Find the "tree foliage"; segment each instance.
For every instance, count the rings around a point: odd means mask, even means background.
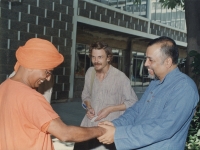
[[[198,51],[193,50],[192,49],[188,55],[189,57],[193,57],[193,61],[190,66],[192,67],[192,71],[194,74],[193,78],[194,77],[195,78],[199,76],[200,76],[200,53],[196,52]]]
[[[196,113],[191,122],[189,130],[187,139],[186,143],[185,150],[200,150],[200,110],[199,106],[196,110]]]
[[[199,150],[200,148],[200,107],[199,107],[200,105],[198,105],[196,111],[196,112],[191,122],[188,134],[186,145],[186,150]],[[199,81],[200,73],[200,53],[194,50],[192,50],[188,53],[188,57],[192,57],[193,59],[192,63],[190,65],[192,69],[193,75],[193,79],[196,80],[197,85],[199,88],[200,80]],[[199,92],[200,94],[200,91]]]
[[[162,5],[164,8],[173,9],[177,6],[182,6],[180,7],[184,8],[184,1],[180,0],[159,0],[160,3],[162,3]]]

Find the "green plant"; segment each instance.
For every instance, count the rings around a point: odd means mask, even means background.
[[[200,53],[196,52],[198,51],[192,50],[191,50],[188,55],[188,56],[193,58],[193,60],[191,64],[190,65],[192,69],[193,77],[194,80],[197,85],[198,89],[200,89],[199,85],[200,83]]]
[[[188,134],[186,145],[186,148],[184,149],[189,150],[199,150],[200,148],[200,109],[199,106],[196,110],[196,112],[191,122],[190,127]]]
[[[185,149],[188,150],[200,150],[200,102],[197,106],[195,115],[194,116],[191,122],[190,126],[186,143],[186,145]],[[193,60],[191,64],[192,71],[193,75],[193,78],[199,90],[200,79],[199,81],[200,73],[200,53],[194,50],[192,50],[188,55],[188,56],[193,58]],[[199,92],[200,94],[200,89]]]

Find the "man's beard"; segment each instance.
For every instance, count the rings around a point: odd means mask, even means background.
[[[96,65],[103,65],[100,63],[93,63],[94,67]]]
[[[102,70],[101,66],[103,65],[101,63],[93,63],[94,69],[98,72],[99,71]],[[100,67],[100,68],[99,68]]]
[[[158,78],[155,73],[154,70],[151,69],[152,74],[151,75],[148,70],[148,79],[149,78],[153,80],[156,79],[158,79]]]
[[[156,79],[156,76],[154,75],[148,74],[148,78],[152,79]]]

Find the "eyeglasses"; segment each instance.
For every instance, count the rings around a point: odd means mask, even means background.
[[[52,75],[52,70],[45,70],[46,75],[46,79],[47,78]]]

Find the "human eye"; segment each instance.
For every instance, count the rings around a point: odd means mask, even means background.
[[[150,57],[146,57],[145,59],[147,62],[147,60],[151,62],[154,60]]]
[[[153,62],[153,59],[149,57],[147,57],[146,56],[145,61],[149,61],[150,63]]]

